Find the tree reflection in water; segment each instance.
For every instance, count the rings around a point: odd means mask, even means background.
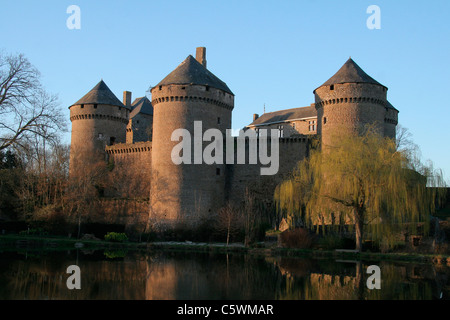
[[[449,267],[410,263],[338,261],[326,259],[318,259],[267,257],[236,253],[230,254],[197,253],[189,252],[165,252],[159,251],[147,253],[120,252],[120,253],[96,251],[87,252],[77,251],[38,254],[30,252],[22,253],[2,253],[0,260],[0,299],[29,299],[33,300],[50,299],[117,299],[132,300],[155,299],[264,299],[327,300],[359,300],[435,299],[449,297]],[[66,268],[72,264],[77,264],[81,270],[81,290],[69,290],[66,286],[67,277]],[[366,273],[367,267],[372,264],[377,264],[381,270],[381,290],[367,289],[366,280],[371,275]]]

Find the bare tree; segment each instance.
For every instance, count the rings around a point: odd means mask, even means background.
[[[35,135],[28,139],[24,139],[21,147],[15,154],[21,163],[20,172],[21,178],[14,188],[17,199],[21,204],[21,209],[22,217],[26,220],[45,220],[55,213],[64,209],[64,197],[68,175],[69,147],[60,143],[57,139],[52,140],[51,143],[45,143],[45,139],[40,136]]]
[[[398,124],[396,128],[396,146],[397,150],[407,150],[416,147],[412,140],[412,136],[411,132],[400,124]]]
[[[62,131],[66,131],[66,122],[59,107],[57,96],[47,93],[40,82],[40,73],[22,54],[14,55],[6,55],[0,51],[0,150],[10,147],[17,148],[23,146],[24,138],[28,136],[37,135],[42,137],[47,140],[55,137]]]
[[[226,241],[228,247],[230,240],[238,234],[241,228],[242,222],[240,211],[236,208],[235,208],[228,202],[224,207],[219,210],[216,221],[215,228],[217,232],[221,235],[226,234]]]
[[[66,209],[70,220],[78,225],[78,233],[77,237],[79,238],[81,233],[81,224],[85,222],[90,217],[94,218],[96,203],[97,205],[107,180],[108,168],[106,163],[103,160],[93,161],[84,167],[77,167],[75,171],[71,171],[67,192],[66,190]],[[88,158],[84,152],[78,152],[73,160],[77,161]]]

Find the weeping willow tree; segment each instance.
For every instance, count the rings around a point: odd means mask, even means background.
[[[290,223],[300,218],[307,227],[330,225],[350,225],[355,229],[356,250],[361,251],[365,230],[373,240],[381,240],[385,246],[393,247],[394,237],[403,227],[411,228],[411,232],[415,232],[419,222],[424,226],[424,231],[427,232],[430,214],[435,211],[436,199],[440,199],[443,188],[429,188],[445,186],[441,172],[428,165],[421,164],[416,153],[409,149],[400,149],[394,140],[380,136],[376,128],[372,126],[365,129],[364,134],[356,135],[340,129],[330,145],[313,148],[309,156],[299,163],[293,172],[291,178],[278,185],[275,191],[274,198],[278,211],[286,214]]]

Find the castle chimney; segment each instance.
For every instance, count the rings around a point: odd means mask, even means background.
[[[123,103],[124,105],[129,107],[131,106],[132,92],[126,91],[124,91],[123,94]]]
[[[196,50],[196,60],[200,63],[206,68],[207,64],[206,59],[206,47],[197,47]]]
[[[257,114],[253,114],[253,121],[256,121],[259,117],[259,115]]]

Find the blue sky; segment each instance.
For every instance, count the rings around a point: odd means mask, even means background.
[[[350,56],[372,77],[389,88],[388,99],[400,111],[399,122],[411,132],[415,143],[420,146],[424,160],[429,159],[445,172],[446,179],[450,182],[449,111],[450,105],[448,101],[450,65],[450,1],[390,1],[370,0],[322,1],[252,0],[130,1],[72,0],[43,1],[1,0],[0,49],[10,53],[22,53],[42,72],[42,80],[49,92],[58,94],[65,113],[69,116],[68,107],[84,95],[102,78],[120,100],[124,90],[133,91],[133,98],[145,95],[146,90],[160,81],[199,46],[207,47],[208,68],[228,85],[235,95],[235,108],[233,114],[233,128],[239,129],[251,122],[253,113],[262,113],[265,104],[266,112],[309,105],[314,101],[313,90],[333,75]],[[67,7],[73,4],[81,8],[81,30],[71,30],[66,27]],[[365,12],[369,5],[377,5],[381,10],[381,30],[369,30],[365,22],[371,15]],[[70,133],[66,133],[65,141],[70,142]]]

